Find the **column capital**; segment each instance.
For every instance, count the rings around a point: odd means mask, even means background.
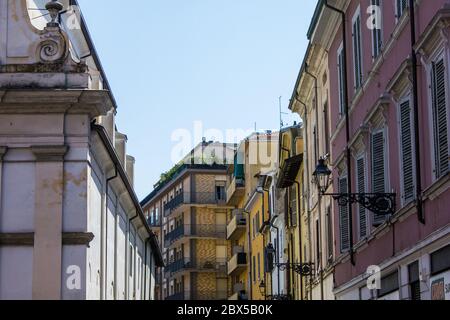
[[[64,160],[64,157],[68,150],[68,146],[65,146],[61,145],[59,146],[32,146],[31,149],[35,156],[37,162],[60,162]]]

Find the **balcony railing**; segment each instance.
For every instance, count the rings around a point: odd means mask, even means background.
[[[166,248],[170,246],[175,242],[180,239],[184,237],[214,238],[220,238],[225,239],[226,235],[226,231],[227,227],[225,225],[207,224],[191,224],[179,226],[165,236],[164,243]]]
[[[238,178],[234,177],[231,182],[227,190],[227,204],[232,205],[237,205],[239,201],[239,198],[243,196],[245,193],[245,180],[242,178]]]
[[[236,275],[246,269],[247,265],[247,253],[243,252],[238,252],[232,257],[228,263],[228,275]]]
[[[210,259],[204,258],[200,258],[195,261],[189,258],[185,258],[170,262],[165,268],[165,274],[169,277],[179,272],[184,271],[196,271],[211,272],[226,273],[227,263],[227,258],[219,259],[221,258]]]
[[[241,235],[245,233],[246,229],[246,225],[247,221],[245,216],[244,215],[244,210],[242,209],[235,209],[232,214],[232,218],[229,223],[227,227],[227,239],[230,240],[237,240]]]
[[[184,193],[180,193],[164,205],[164,216],[167,217],[177,208],[184,204],[189,204],[196,205],[194,204],[205,205],[226,205],[226,196],[224,192],[197,192],[193,193],[185,192]]]
[[[192,291],[182,291],[178,293],[173,294],[165,298],[165,300],[176,300],[180,301],[185,300],[226,300],[228,292],[226,291],[218,291],[214,290],[200,291],[194,290]]]

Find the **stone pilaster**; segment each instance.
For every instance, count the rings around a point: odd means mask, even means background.
[[[63,206],[64,176],[63,169],[64,157],[67,151],[67,146],[40,146],[31,148],[36,158],[35,216],[34,221],[35,227],[33,261],[33,278],[32,295],[33,299],[42,300],[44,299],[57,300],[61,299],[62,251],[62,224]]]

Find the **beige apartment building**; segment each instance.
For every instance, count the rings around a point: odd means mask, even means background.
[[[152,228],[159,237],[166,267],[158,272],[155,295],[158,300],[220,300],[228,298],[227,269],[228,249],[226,235],[227,214],[233,208],[226,205],[226,185],[227,159],[233,159],[234,153],[234,146],[210,142],[203,142],[194,149],[180,164],[176,166],[159,181],[154,190],[141,204]],[[206,156],[206,149],[213,150],[218,155],[211,164],[211,156]],[[202,156],[201,162],[196,155],[200,149]]]
[[[320,158],[330,159],[331,155],[330,112],[329,101],[330,81],[327,52],[317,45],[309,44],[298,78],[291,101],[290,109],[295,113],[299,114],[303,120],[304,156],[304,176],[303,195],[306,199],[305,203],[307,244],[304,249],[305,257],[304,261],[312,264],[314,269],[311,277],[307,277],[305,282],[306,286],[305,298],[312,300],[334,300],[333,290],[334,284],[333,270],[334,252],[334,240],[333,197],[321,196],[319,189],[314,180],[314,173]],[[321,37],[327,36],[319,33],[314,36],[320,38],[314,41],[324,41]],[[333,193],[333,188],[331,184],[325,193]]]

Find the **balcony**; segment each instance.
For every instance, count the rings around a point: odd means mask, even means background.
[[[227,240],[230,240],[234,241],[239,239],[246,231],[246,226],[247,220],[245,216],[244,218],[244,210],[242,209],[235,209],[232,213],[232,218],[227,227]]]
[[[226,273],[227,262],[226,258],[222,259],[217,258],[213,259],[201,258],[196,261],[193,261],[189,258],[185,258],[183,259],[177,260],[170,263],[165,267],[165,275],[169,277],[173,276],[177,273],[187,271],[203,272]]]
[[[223,192],[218,193],[212,192],[199,192],[195,193],[180,193],[163,206],[164,216],[168,217],[178,208],[183,205],[226,205],[226,198]]]
[[[243,252],[236,252],[233,257],[232,257],[228,263],[228,275],[231,276],[235,276],[246,270],[247,266],[247,253]],[[243,251],[243,248],[240,249]]]
[[[219,225],[211,224],[207,225],[201,224],[197,224],[195,225],[183,225],[179,226],[165,236],[164,241],[164,247],[168,248],[179,240],[183,238],[214,238],[225,239],[226,235],[226,231],[227,227],[224,225]]]
[[[246,291],[245,289],[245,285],[242,283],[235,283],[233,289],[234,294],[229,297],[228,300],[234,300],[232,301],[241,300],[248,300],[248,296]]]
[[[228,188],[226,193],[227,195],[227,204],[233,206],[237,206],[239,202],[239,201],[245,194],[245,182],[243,178],[238,178],[234,177],[231,182]]]

